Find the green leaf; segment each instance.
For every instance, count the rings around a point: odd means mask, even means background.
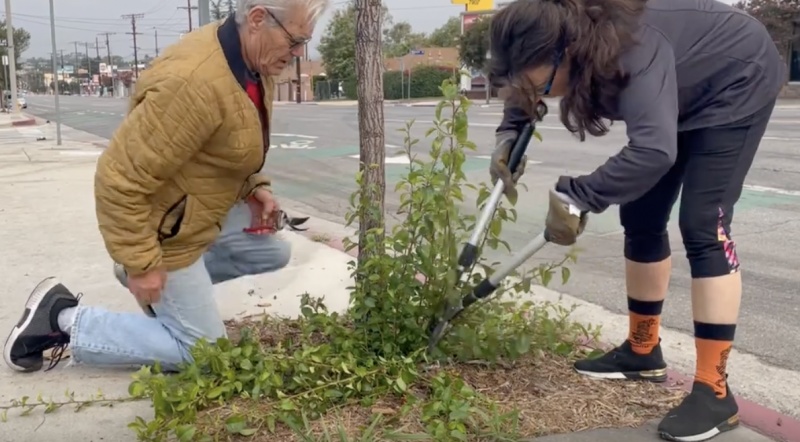
[[[209,391],[206,396],[210,399],[214,399],[219,397],[220,396],[225,392],[226,388],[222,386],[218,386]]]
[[[245,429],[247,424],[245,418],[241,415],[236,414],[230,417],[225,421],[226,431],[231,434],[238,434]]]
[[[569,280],[571,276],[571,272],[569,268],[567,267],[562,267],[561,270],[562,281],[562,285],[566,284]]]

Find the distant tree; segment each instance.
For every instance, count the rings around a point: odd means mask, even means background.
[[[352,0],[343,8],[337,9],[328,24],[317,48],[321,56],[328,78],[332,80],[351,80],[356,78],[355,56],[356,38],[356,13],[355,4]],[[385,5],[383,10],[384,29],[391,22],[391,18]]]
[[[30,33],[23,28],[18,27],[14,27],[13,31],[14,43],[14,51],[13,58],[15,65],[19,67],[21,64],[21,54],[25,52],[29,47],[31,37]],[[5,41],[7,30],[5,21],[0,21],[0,40]],[[5,69],[0,69],[0,85],[6,85],[6,77]],[[8,55],[8,49],[3,45],[0,49],[0,55]]]
[[[427,45],[434,47],[452,47],[458,44],[461,34],[461,21],[460,17],[450,17],[447,22],[440,27],[434,30],[427,38]]]
[[[800,0],[742,0],[737,3],[734,6],[745,11],[765,25],[772,38],[781,54],[785,57],[787,57],[792,46],[800,43],[800,35],[798,23],[800,19]]]
[[[235,12],[235,5],[233,0],[211,0],[210,8],[211,18],[216,21],[224,19],[231,15]]]
[[[384,56],[388,58],[401,57],[408,54],[413,49],[425,46],[428,42],[424,33],[414,33],[411,26],[408,22],[403,21],[394,24],[390,27],[383,30],[383,48]]]
[[[461,60],[469,67],[478,70],[483,70],[486,64],[486,55],[489,48],[489,34],[491,21],[489,17],[481,17],[472,26],[467,29],[460,39],[459,46],[459,55]]]

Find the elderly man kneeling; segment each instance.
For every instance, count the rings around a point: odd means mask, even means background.
[[[269,129],[272,108],[273,76],[279,75],[310,39],[314,26],[328,5],[328,0],[238,0],[236,15],[193,31],[167,50],[139,79],[128,114],[99,160],[95,178],[95,197],[98,226],[110,255],[117,264],[117,276],[133,294],[147,315],[112,312],[102,308],[79,305],[78,298],[55,278],[47,278],[36,287],[28,299],[21,319],[11,332],[4,349],[5,360],[12,369],[28,373],[43,368],[43,352],[52,349],[57,356],[69,345],[74,362],[98,366],[137,366],[158,363],[170,371],[191,358],[190,349],[201,337],[213,341],[227,334],[213,297],[213,284],[243,276],[276,270],[288,264],[289,246],[258,228],[274,225],[279,208],[270,190],[270,181],[261,173],[269,145]]]

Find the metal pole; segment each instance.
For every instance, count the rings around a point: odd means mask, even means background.
[[[296,103],[299,104],[302,102],[301,94],[302,90],[301,83],[302,78],[301,69],[301,57],[295,57],[296,69],[296,78],[297,82],[296,91]]]
[[[411,94],[412,74],[412,67],[409,67],[408,84],[408,98],[409,104],[411,101]]]
[[[401,69],[401,102],[405,97],[405,80],[404,63],[402,58],[400,59]]]
[[[199,27],[210,23],[210,0],[198,0],[198,9]]]
[[[7,52],[9,60],[9,83],[13,108],[13,110],[16,114],[20,112],[17,96],[16,73],[15,46],[13,34],[11,4],[11,0],[5,0],[6,19],[7,37]]]
[[[57,139],[57,145],[62,145],[61,124],[62,117],[60,112],[59,89],[59,80],[57,76],[57,49],[55,23],[54,0],[49,0],[51,37],[52,52],[52,65],[53,71],[54,93]]]

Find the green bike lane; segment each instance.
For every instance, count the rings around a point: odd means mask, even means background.
[[[355,178],[359,165],[359,147],[350,145],[323,145],[318,137],[282,134],[273,134],[273,142],[264,171],[275,177],[274,187],[281,196],[306,203],[332,198],[338,200],[347,198],[355,189]],[[557,178],[558,170],[546,164],[531,161],[522,182],[529,190],[523,190],[516,209],[524,215],[524,222],[532,227],[543,227],[547,200],[547,189]],[[746,186],[736,207],[736,217],[743,217],[749,212],[767,209],[800,210],[800,192],[793,192],[755,186]],[[400,148],[392,145],[387,148],[386,156],[387,204],[390,209],[395,201],[394,186],[408,173],[409,167],[408,161]],[[609,235],[620,231],[616,207],[601,214],[593,216],[586,232],[596,235]],[[465,174],[475,182],[487,181],[489,160],[487,155],[472,154],[468,156],[463,167]],[[675,204],[671,217],[674,222],[678,216],[679,204]],[[468,201],[467,211],[473,205]]]

